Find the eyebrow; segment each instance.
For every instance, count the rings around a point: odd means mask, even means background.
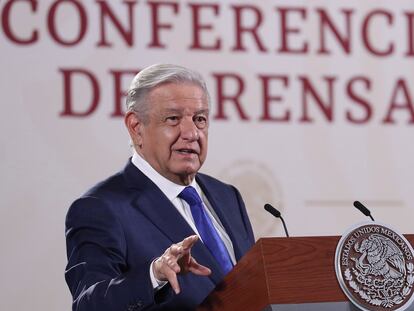
[[[179,109],[169,108],[165,110],[165,113],[181,113],[182,111],[182,109]],[[207,114],[209,113],[209,109],[205,108],[207,109],[202,109],[195,111],[194,115],[195,114],[201,114],[205,113]]]
[[[196,114],[200,114],[204,113],[208,114],[209,113],[209,109],[201,109],[197,111],[196,110]]]

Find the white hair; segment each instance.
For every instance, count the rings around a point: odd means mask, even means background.
[[[147,112],[149,107],[147,99],[148,93],[155,88],[163,84],[169,83],[182,84],[182,83],[193,84],[201,88],[205,95],[208,103],[210,103],[210,97],[204,80],[200,74],[184,67],[170,64],[155,64],[144,69],[137,74],[132,81],[127,93],[126,104],[127,111],[134,111],[143,122],[148,122]]]

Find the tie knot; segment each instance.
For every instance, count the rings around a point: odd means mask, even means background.
[[[189,186],[185,188],[184,188],[180,194],[177,196],[179,197],[187,202],[190,206],[203,203],[195,188]]]

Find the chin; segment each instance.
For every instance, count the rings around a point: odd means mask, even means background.
[[[201,166],[197,165],[198,166],[190,166],[183,167],[180,169],[179,169],[176,171],[178,175],[182,176],[186,176],[195,175],[198,171]]]

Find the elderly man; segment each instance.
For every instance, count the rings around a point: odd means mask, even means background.
[[[205,83],[199,74],[185,68],[173,65],[153,65],[141,71],[133,80],[127,96],[127,109],[125,123],[131,138],[134,153],[123,170],[95,186],[71,205],[66,218],[66,231],[68,262],[65,277],[73,297],[73,310],[83,311],[180,310],[193,310],[209,294],[254,243],[253,233],[240,193],[233,187],[198,172],[206,158],[207,150],[209,119],[209,96]]]

